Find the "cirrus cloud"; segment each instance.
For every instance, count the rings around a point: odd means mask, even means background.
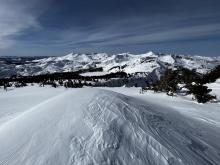
[[[21,35],[26,30],[30,28],[40,28],[40,24],[37,20],[38,16],[37,12],[29,12],[34,9],[37,4],[37,0],[32,1],[22,0],[1,0],[0,9],[0,49],[2,49],[7,48],[11,46],[16,42],[15,37]]]

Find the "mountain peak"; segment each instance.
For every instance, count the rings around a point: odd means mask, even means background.
[[[123,53],[110,55],[106,53],[80,54],[77,54],[72,52],[66,55],[58,57],[50,57],[32,60],[24,59],[23,63],[24,64],[20,63],[14,66],[13,63],[7,63],[14,60],[10,58],[5,59],[0,66],[1,67],[0,76],[2,78],[9,76],[16,75],[37,75],[41,74],[59,72],[76,71],[81,69],[90,68],[103,68],[104,73],[109,73],[119,71],[112,68],[123,68],[119,70],[131,74],[142,73],[146,73],[145,76],[152,72],[156,69],[160,70],[167,67],[175,69],[178,66],[190,69],[194,69],[200,73],[205,73],[215,67],[215,66],[220,64],[220,58],[191,56],[178,55],[162,54],[150,51],[144,54],[139,54]],[[14,61],[16,61],[16,57],[15,57]],[[29,61],[28,63],[25,61]]]

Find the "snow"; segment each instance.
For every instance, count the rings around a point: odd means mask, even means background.
[[[9,165],[57,165],[66,164],[70,165],[93,164],[120,164],[124,165],[143,164],[161,165],[176,164],[204,165],[211,164],[220,164],[220,145],[219,141],[220,137],[220,103],[199,104],[194,102],[189,97],[169,97],[162,93],[154,93],[149,91],[143,94],[139,94],[139,88],[93,88],[71,89],[44,87],[30,86],[17,89],[12,89],[7,92],[0,88],[0,164]],[[213,87],[219,90],[220,85],[218,80]]]
[[[219,78],[216,82],[208,84],[206,84],[211,90],[212,88],[212,90],[211,94],[216,95],[218,99],[219,98],[220,100],[220,87],[219,89],[220,85],[220,80]]]
[[[175,61],[171,55],[163,55],[165,56],[161,56],[159,57],[160,61],[171,64],[174,64]]]
[[[99,71],[95,72],[88,72],[80,74],[80,75],[85,76],[102,76],[110,73],[107,72],[103,72],[105,71],[101,72],[102,71],[98,72]]]
[[[103,68],[104,72],[112,72],[123,71],[130,74],[135,74],[138,72],[146,73],[148,74],[152,72],[156,69],[161,70],[168,67],[173,68],[180,66],[190,69],[196,69],[197,72],[201,73],[205,73],[220,64],[220,58],[214,57],[189,56],[164,54],[160,54],[152,52],[149,52],[144,54],[136,54],[126,53],[116,54],[110,55],[105,53],[89,54],[77,54],[71,53],[63,56],[55,57],[49,57],[38,59],[33,60],[30,59],[28,63],[20,64],[11,64],[7,62],[11,60],[7,59],[3,60],[0,64],[0,78],[17,74],[22,75],[36,75],[48,73],[61,72],[76,71],[81,69],[96,68]]]
[[[56,96],[60,93],[65,92],[60,88],[56,90],[52,90],[49,88],[40,88],[37,86],[27,86],[29,87],[13,89],[15,88],[9,88],[7,92],[0,88],[0,125],[5,122],[12,118],[13,118],[22,113],[50,98]]]

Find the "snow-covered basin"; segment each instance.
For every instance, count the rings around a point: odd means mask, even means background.
[[[94,164],[139,164],[166,165],[171,164],[176,165],[180,164],[201,165],[211,164],[216,165],[220,164],[220,145],[219,141],[220,137],[219,124],[219,104],[216,103],[203,105],[194,103],[188,98],[181,97],[177,98],[168,97],[162,94],[157,94],[151,93],[139,94],[138,88],[107,88],[103,89],[93,88],[71,89],[58,88],[56,89],[49,87],[42,88],[35,86],[11,90],[7,93],[0,89],[0,106],[1,117],[0,134],[0,164],[9,165],[35,165]],[[199,112],[208,119],[210,119],[215,122],[209,122],[197,119]],[[184,109],[193,106],[195,113],[193,109],[189,110]],[[180,113],[180,106],[184,113]],[[202,111],[209,111],[210,115]]]
[[[104,72],[98,71],[96,72],[88,72],[80,74],[80,75],[85,76],[102,76],[110,73],[103,71]]]

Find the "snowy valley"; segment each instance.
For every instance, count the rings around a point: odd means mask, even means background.
[[[0,0],[0,165],[220,165],[220,0]]]
[[[135,55],[127,53],[114,55],[103,54],[71,54],[59,57],[28,58],[8,57],[0,58],[0,165],[100,165],[220,165],[220,79],[216,79],[218,72],[211,72],[220,62],[220,57],[209,57],[174,55],[168,55],[149,52],[141,55]],[[169,96],[167,92],[153,90],[141,83],[137,84],[141,81],[147,83],[163,79],[169,82],[177,77],[172,77],[176,72],[168,73],[168,79],[162,77],[166,75],[166,70],[176,71],[180,68],[184,68],[178,74],[184,78],[185,71],[191,79],[186,78],[190,85],[197,83],[200,88],[205,86],[212,90],[207,90],[207,95],[210,91],[213,96],[217,96],[215,100],[204,103],[199,103],[192,99],[194,93],[180,93],[185,90],[183,86],[175,95]],[[195,79],[199,76],[198,82],[190,82]],[[175,81],[175,86],[187,84],[180,84]],[[162,81],[159,87],[163,86],[165,81]],[[174,88],[169,88],[169,92]]]

